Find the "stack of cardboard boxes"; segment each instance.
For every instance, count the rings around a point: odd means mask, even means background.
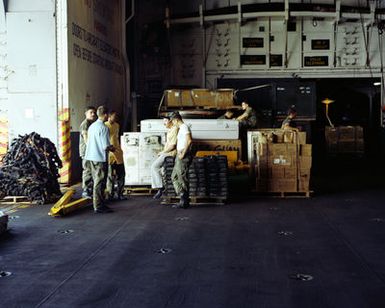
[[[251,162],[253,173],[256,179],[256,191],[261,192],[309,192],[310,173],[312,161],[312,148],[311,144],[306,144],[306,133],[302,132],[263,129],[263,130],[249,132],[249,145],[252,153]]]
[[[364,153],[364,143],[363,128],[360,126],[347,126],[331,127],[327,126],[329,127],[325,127],[325,136],[327,147],[329,153],[353,153],[360,154]]]

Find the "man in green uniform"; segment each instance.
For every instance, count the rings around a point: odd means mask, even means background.
[[[257,124],[257,119],[255,110],[251,107],[250,107],[248,102],[247,101],[243,101],[242,104],[242,109],[244,110],[243,114],[237,117],[236,120],[239,121],[240,128],[255,128]]]
[[[242,155],[241,159],[246,161],[247,155],[246,157],[247,149],[247,130],[250,129],[255,128],[257,124],[257,119],[255,110],[251,107],[250,107],[248,102],[243,100],[242,104],[242,108],[244,111],[241,115],[236,118],[236,119],[239,123],[239,129],[240,137],[242,145]]]
[[[85,110],[85,118],[81,124],[79,129],[80,133],[79,138],[79,154],[82,160],[82,191],[83,189],[82,196],[84,198],[92,198],[92,178],[91,169],[90,165],[88,161],[84,159],[86,151],[86,146],[89,126],[96,120],[96,109],[92,106],[88,106]]]
[[[189,198],[188,175],[188,170],[192,159],[190,151],[192,140],[191,132],[189,127],[183,122],[181,115],[177,112],[173,112],[170,117],[174,126],[178,128],[177,143],[176,148],[177,152],[175,160],[175,164],[171,176],[174,188],[177,195],[180,196],[180,203],[172,207],[181,208],[187,208],[189,205]]]

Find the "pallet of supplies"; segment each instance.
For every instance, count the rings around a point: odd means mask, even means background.
[[[328,153],[339,154],[349,153],[354,154],[364,154],[364,139],[363,128],[360,126],[342,126],[334,127],[327,126],[325,129],[325,137]]]
[[[255,180],[255,192],[278,193],[282,196],[295,193],[307,197],[309,196],[309,191],[310,174],[312,159],[312,148],[311,144],[306,144],[306,133],[302,132],[290,131],[274,129],[263,129],[265,130],[250,131],[248,137],[248,143],[249,163],[251,167],[251,175]]]

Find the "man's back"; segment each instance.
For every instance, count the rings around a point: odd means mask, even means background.
[[[110,144],[114,146],[115,150],[114,152],[110,152],[109,155],[109,163],[112,164],[112,163],[123,164],[123,153],[121,149],[119,141],[119,137],[120,125],[116,122],[111,124],[110,122],[106,121],[105,124],[108,127],[110,136]]]
[[[85,158],[87,160],[98,162],[107,162],[107,156],[106,154],[107,148],[110,144],[109,137],[109,131],[106,125],[99,119],[91,125],[88,130],[88,137]]]

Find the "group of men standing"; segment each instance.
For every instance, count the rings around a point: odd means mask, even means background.
[[[101,106],[97,108],[91,106],[86,108],[85,114],[86,118],[80,125],[79,152],[82,162],[82,189],[83,187],[82,198],[93,198],[93,207],[95,213],[108,213],[113,211],[107,206],[105,201],[114,199],[114,187],[117,186],[116,195],[116,199],[123,199],[123,193],[125,172],[123,162],[123,154],[119,142],[119,133],[120,127],[117,121],[117,113],[114,111],[109,112],[105,106]],[[106,189],[106,196],[104,193]]]

